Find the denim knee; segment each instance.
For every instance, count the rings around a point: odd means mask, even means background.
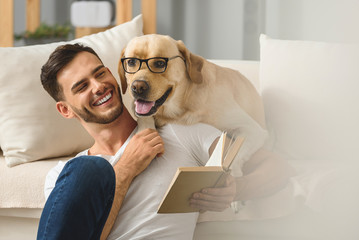
[[[90,189],[94,190],[98,190],[106,192],[110,192],[114,191],[116,179],[115,178],[115,174],[112,166],[106,159],[96,156],[81,156],[75,158],[68,162],[71,174],[76,175],[76,181],[79,186],[82,186],[78,190],[88,191],[89,189],[85,187],[87,184]],[[67,167],[65,165],[64,169]],[[60,180],[61,173],[59,177]]]
[[[38,232],[38,239],[98,239],[101,233],[111,208],[114,197],[116,181],[115,174],[112,165],[106,160],[100,157],[92,156],[81,156],[68,161],[59,176],[55,186],[46,203],[41,217]]]
[[[71,164],[77,167],[85,168],[87,174],[98,174],[106,176],[107,175],[114,175],[114,173],[112,165],[105,159],[101,157],[95,156],[90,156],[84,155],[86,156],[81,156],[73,158],[72,160],[67,163]]]

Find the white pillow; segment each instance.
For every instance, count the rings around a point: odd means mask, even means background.
[[[42,66],[56,47],[65,43],[65,42],[51,44],[9,48],[0,48],[1,67],[0,72],[0,145],[5,157],[6,162],[9,167],[23,163],[48,158],[71,155],[91,146],[93,140],[76,120],[65,119],[56,111],[55,102],[42,87],[40,80],[40,71]],[[117,79],[117,67],[122,49],[130,39],[142,35],[142,16],[138,16],[131,21],[101,33],[95,34],[71,41],[70,43],[79,42],[91,47],[96,51],[106,66],[110,69]]]
[[[359,117],[359,70],[358,66],[359,52],[359,45],[348,45],[332,43],[301,41],[291,41],[271,39],[263,34],[260,39],[260,76],[261,92],[265,106],[266,116],[269,125],[275,129],[275,150],[293,159],[304,160],[344,161],[349,160],[357,161],[358,157]]]

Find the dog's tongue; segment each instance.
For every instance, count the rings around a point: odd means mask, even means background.
[[[140,100],[136,100],[135,103],[135,111],[140,114],[145,114],[149,113],[151,109],[155,104],[155,102],[149,102]]]

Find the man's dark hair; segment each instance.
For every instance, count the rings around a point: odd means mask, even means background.
[[[57,47],[53,53],[50,56],[47,62],[42,66],[41,71],[40,79],[43,87],[55,101],[59,101],[64,100],[63,91],[62,87],[59,84],[57,80],[57,73],[73,60],[76,56],[78,54],[85,51],[94,54],[102,62],[96,52],[90,47],[82,45],[78,43],[74,44],[68,44]]]

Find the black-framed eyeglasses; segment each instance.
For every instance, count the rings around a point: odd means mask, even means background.
[[[137,72],[141,69],[142,63],[145,62],[149,70],[154,73],[161,73],[165,72],[167,68],[168,62],[169,61],[178,57],[185,61],[185,59],[181,56],[178,55],[170,58],[160,57],[155,57],[146,59],[132,58],[121,58],[122,65],[126,73],[133,74]]]

